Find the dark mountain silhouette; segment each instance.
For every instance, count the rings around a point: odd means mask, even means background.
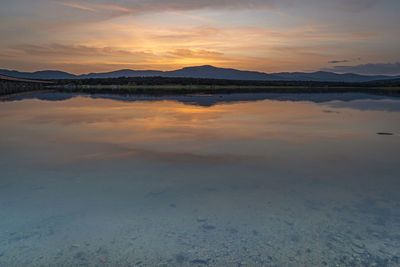
[[[1,74],[17,78],[34,79],[76,79],[77,77],[76,75],[70,74],[66,72],[49,70],[33,72],[21,72],[13,70],[10,70],[0,69],[0,74]]]
[[[76,75],[60,71],[40,71],[31,73],[6,70],[0,70],[0,74],[6,75],[19,78],[42,79],[77,79],[100,78],[138,77],[152,77],[156,76],[165,77],[202,78],[215,79],[240,80],[269,81],[312,81],[335,82],[368,82],[377,80],[398,79],[400,76],[385,76],[381,75],[375,76],[370,76],[354,74],[350,73],[346,74],[340,74],[329,72],[320,71],[311,73],[296,72],[292,73],[285,72],[269,74],[261,72],[249,71],[244,71],[227,68],[219,68],[208,65],[203,66],[188,67],[172,71],[165,71],[147,70],[139,71],[127,69],[103,73],[93,73],[81,75]]]
[[[319,81],[326,82],[324,81],[335,82],[366,82],[378,80],[393,79],[393,76],[382,76],[384,75],[370,76],[362,75],[350,73],[343,74],[331,73],[333,72],[317,71],[319,72],[307,73],[298,72],[290,73],[276,73],[275,75],[280,77],[285,80],[308,81]]]
[[[84,75],[80,75],[75,78],[79,78],[84,79],[91,78],[109,78],[130,77],[146,77],[163,76],[164,72],[160,71],[154,71],[150,70],[146,71],[138,71],[126,69],[122,70],[120,70],[111,72],[103,73],[92,73]]]
[[[226,68],[219,68],[208,65],[204,65],[206,66],[188,67],[174,71],[164,72],[165,76],[170,77],[196,78],[220,79],[241,80],[271,80],[280,79],[280,77],[276,77],[273,75],[260,72],[248,71],[242,71],[234,69]]]

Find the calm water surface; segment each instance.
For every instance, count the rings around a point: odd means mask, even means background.
[[[400,99],[356,94],[332,95],[255,95],[155,97],[95,96],[46,93],[12,98],[0,103],[0,266],[294,266],[400,266]],[[378,135],[379,131],[394,135]]]

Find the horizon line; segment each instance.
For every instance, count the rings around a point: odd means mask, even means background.
[[[1,68],[0,70],[4,70],[13,72],[26,73],[30,73],[30,74],[49,71],[54,72],[61,72],[72,75],[77,76],[83,76],[93,74],[99,74],[116,72],[121,71],[129,71],[144,72],[149,71],[162,72],[164,73],[176,71],[189,68],[211,67],[213,68],[231,70],[246,72],[251,72],[265,74],[269,75],[280,74],[289,74],[298,73],[311,74],[320,72],[325,73],[329,73],[341,75],[352,74],[352,75],[369,76],[379,76],[396,77],[400,76],[400,72],[399,74],[364,74],[353,72],[337,72],[321,70],[309,71],[301,71],[285,72],[287,71],[279,72],[272,72],[270,73],[261,71],[253,70],[246,70],[238,69],[227,67],[219,67],[208,64],[203,65],[198,65],[183,67],[177,69],[169,70],[145,69],[132,69],[128,68],[124,69],[118,69],[109,71],[97,72],[80,73],[80,74],[70,72],[58,69],[46,69],[31,71],[23,71],[15,69]]]

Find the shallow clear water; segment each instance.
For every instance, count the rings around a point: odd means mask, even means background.
[[[0,266],[69,266],[73,265],[94,266],[361,266],[400,266],[400,99],[358,94],[326,95],[274,95],[270,94],[210,96],[153,97],[82,95],[44,93],[12,98],[0,103]],[[377,135],[380,131],[394,135]]]

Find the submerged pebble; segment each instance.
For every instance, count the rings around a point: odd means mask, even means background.
[[[234,234],[238,233],[238,230],[234,228],[228,228],[227,230],[230,234]]]
[[[104,257],[98,257],[99,261],[103,262],[103,263],[107,262],[107,259]]]
[[[197,222],[206,222],[208,219],[204,217],[197,217],[196,221],[197,219]]]
[[[180,254],[175,255],[175,261],[179,264],[183,264],[187,259],[187,257],[182,253],[178,253]]]
[[[75,259],[82,260],[86,260],[86,257],[84,252],[79,252],[75,254],[74,257]]]
[[[365,248],[365,247],[364,243],[360,240],[355,239],[353,240],[352,241],[352,245],[356,247],[362,249],[360,248]]]
[[[197,264],[208,265],[208,261],[210,260],[197,259],[192,260],[190,263],[193,264]]]
[[[217,228],[213,225],[207,224],[203,224],[201,227],[202,229],[207,230],[213,230]]]
[[[357,253],[358,254],[364,254],[365,252],[365,247],[364,243],[361,240],[355,239],[353,241],[352,239],[351,245],[352,243],[352,248],[353,252]]]
[[[352,247],[353,252],[357,253],[358,254],[364,254],[365,252],[366,251],[362,248],[354,247]]]

